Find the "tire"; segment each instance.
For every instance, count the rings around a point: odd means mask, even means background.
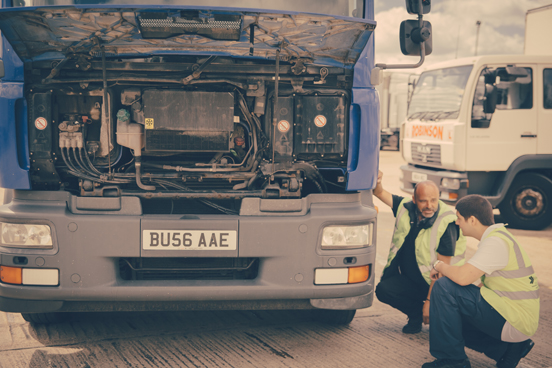
[[[328,324],[341,325],[348,325],[353,319],[357,310],[337,310],[321,309],[317,309],[313,311],[314,318],[316,321]]]
[[[52,324],[66,322],[71,319],[69,313],[59,312],[53,312],[49,313],[21,313],[22,317],[28,322],[35,324]]]
[[[395,150],[399,150],[399,136],[396,134],[394,134],[388,138],[388,146]]]
[[[498,207],[505,222],[512,228],[530,230],[541,230],[552,224],[552,181],[540,174],[534,173],[521,173],[515,178],[504,199]]]

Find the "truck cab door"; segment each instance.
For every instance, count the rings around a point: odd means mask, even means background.
[[[515,65],[526,70],[528,74],[522,77],[509,75],[505,66],[490,66],[484,67],[476,84],[471,115],[471,124],[468,128],[467,161],[468,171],[505,171],[516,158],[522,155],[537,153],[537,102],[534,98],[535,94],[535,87],[534,78],[536,71],[536,65]],[[486,98],[491,98],[488,88],[493,88],[490,82],[490,75],[495,82],[497,103],[494,113],[484,113],[484,103]]]
[[[537,94],[538,114],[538,126],[537,149],[537,154],[552,154],[552,144],[550,143],[552,138],[552,63],[540,65],[538,75],[543,75],[542,88],[537,88],[543,91],[542,98],[539,98],[541,94]]]

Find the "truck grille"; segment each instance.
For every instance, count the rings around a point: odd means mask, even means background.
[[[119,258],[119,269],[120,275],[123,280],[249,280],[254,279],[258,276],[259,258]]]
[[[441,149],[440,145],[431,144],[411,143],[411,152],[412,160],[423,163],[434,164],[441,164]]]

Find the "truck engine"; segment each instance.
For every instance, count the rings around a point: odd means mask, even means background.
[[[90,55],[75,55],[61,62],[34,62],[25,98],[30,103],[28,120],[31,182],[34,190],[65,190],[82,197],[139,196],[145,213],[238,213],[241,199],[245,197],[278,198],[301,198],[313,193],[344,192],[347,155],[347,128],[352,72],[339,68],[307,66],[299,59],[264,63],[220,57],[168,56],[134,59],[93,60]]]

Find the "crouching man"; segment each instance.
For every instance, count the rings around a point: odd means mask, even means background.
[[[470,236],[480,240],[477,251],[467,263],[461,266],[452,266],[438,260],[434,264],[431,276],[436,281],[431,294],[430,315],[430,352],[437,360],[423,364],[422,368],[439,367],[454,368],[458,367],[467,368],[472,367],[464,351],[465,346],[485,354],[496,361],[499,368],[515,368],[521,359],[527,355],[534,345],[530,338],[536,331],[538,326],[540,302],[538,281],[528,256],[509,231],[501,224],[495,224],[491,204],[483,197],[476,195],[470,195],[459,200],[456,206],[457,214],[457,223],[465,236]],[[482,283],[478,287],[472,284],[480,278]]]

